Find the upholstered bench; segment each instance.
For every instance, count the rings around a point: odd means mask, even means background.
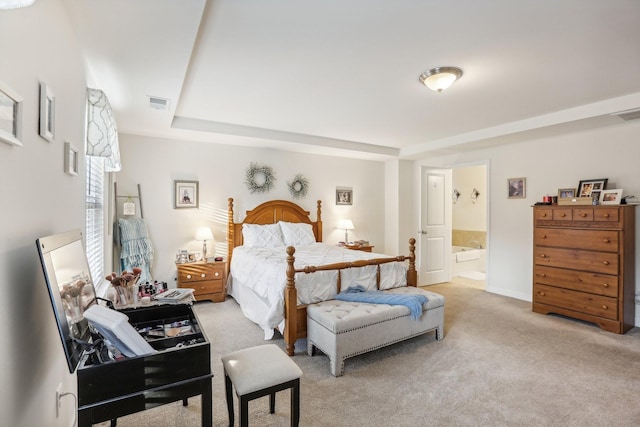
[[[360,303],[332,300],[311,304],[307,308],[307,352],[312,357],[316,347],[329,357],[332,376],[343,376],[345,359],[389,345],[435,330],[437,340],[444,339],[444,310],[445,298],[439,294],[415,287],[402,287],[387,290],[383,292],[402,294],[423,294],[429,299],[423,306],[422,316],[416,320],[411,319],[409,307],[398,305]]]

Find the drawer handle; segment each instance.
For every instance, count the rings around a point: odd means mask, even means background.
[[[601,307],[605,310],[608,310],[608,306],[604,305]]]
[[[606,238],[604,239],[604,243],[610,243],[611,242],[610,239]]]
[[[547,256],[545,254],[541,254],[541,258],[546,258]]]
[[[603,216],[606,218],[609,218],[610,215],[607,213],[606,212]]]
[[[545,292],[541,291],[540,291],[537,293],[541,296],[545,296]]]
[[[542,217],[546,217],[548,215],[546,213],[542,213],[541,215]]]
[[[585,213],[581,213],[581,215],[579,216],[583,217],[583,218],[587,216],[587,214]]]
[[[547,235],[542,235],[541,237],[542,239],[546,239],[547,237]]]
[[[562,217],[566,217],[566,213],[562,213],[561,216]]]
[[[206,274],[205,273],[201,273],[201,278],[205,278],[206,276]]]
[[[609,265],[610,263],[607,261],[603,261],[604,266],[605,265]]]
[[[204,290],[205,288],[205,286],[201,286],[201,290]]]
[[[548,276],[544,273],[540,274],[541,277],[545,278]]]
[[[609,286],[609,284],[607,283],[603,283],[603,287],[606,288],[610,287]]]
[[[191,279],[193,277],[189,274],[187,274],[186,278],[189,279]]]
[[[220,276],[220,273],[216,271],[214,274],[215,278],[216,277]]]

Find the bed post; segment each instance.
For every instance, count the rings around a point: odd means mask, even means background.
[[[285,292],[285,320],[284,341],[286,345],[286,350],[289,356],[294,356],[295,344],[297,337],[297,290],[295,286],[295,270],[294,265],[295,257],[293,256],[295,252],[295,248],[291,246],[286,248],[287,256],[287,263],[286,276],[287,276]]]
[[[414,286],[414,287],[418,286],[418,279],[417,272],[415,266],[415,261],[416,257],[415,252],[415,244],[416,242],[415,238],[409,238],[409,253],[410,251],[409,267],[407,273],[407,282],[408,286]]]
[[[234,225],[233,198],[228,198],[228,218],[227,241],[228,252],[227,257],[227,275],[229,274],[229,270],[231,263],[231,259],[234,246],[235,239],[234,232]]]
[[[322,200],[318,200],[317,203],[317,215],[316,219],[317,223],[317,232],[316,241],[318,242],[322,242],[323,231],[322,230],[321,209]]]

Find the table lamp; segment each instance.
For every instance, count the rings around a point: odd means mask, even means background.
[[[214,240],[214,238],[211,230],[210,227],[200,227],[197,231],[195,239],[199,241],[203,241],[203,258],[206,262],[207,256],[207,248],[206,244],[207,240]]]
[[[342,220],[341,220],[339,228],[345,230],[345,244],[348,244],[349,240],[348,239],[348,230],[353,230],[354,226],[351,220],[349,219],[344,219]]]

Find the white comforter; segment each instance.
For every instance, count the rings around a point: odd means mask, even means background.
[[[281,331],[284,318],[284,289],[286,285],[286,247],[249,247],[241,246],[234,248],[233,252],[228,287],[228,292],[240,305],[246,317],[259,325],[265,331],[265,339],[272,339],[274,328],[279,327]],[[340,262],[389,257],[388,255],[351,250],[321,243],[315,243],[310,245],[296,248],[294,265],[297,269],[307,266],[316,266]],[[309,274],[297,273],[295,278],[299,305],[334,299],[336,292],[337,271],[324,271]],[[341,287],[345,289],[353,284],[358,284],[370,289],[376,289],[376,265],[342,270]],[[393,262],[382,265],[380,289],[385,289],[406,286],[406,263]]]

